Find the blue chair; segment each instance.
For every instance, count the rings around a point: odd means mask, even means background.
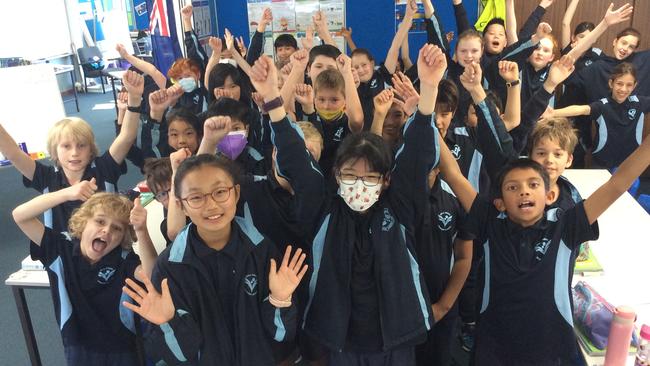
[[[638,203],[650,214],[650,195],[648,194],[641,194],[637,199]]]

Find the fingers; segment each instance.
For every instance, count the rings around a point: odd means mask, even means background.
[[[170,298],[171,300],[171,296],[167,278],[164,278],[161,283],[161,287],[162,293],[161,293],[163,298]]]
[[[302,268],[302,269],[297,275],[298,282],[300,282],[308,270],[309,266],[308,265],[304,265]],[[303,255],[304,257],[304,254]]]
[[[126,280],[126,286],[123,287],[123,292],[125,293],[135,301],[140,304],[142,303],[143,299],[147,294],[147,291],[140,286],[134,281],[128,278]]]
[[[294,253],[288,266],[289,269],[295,272],[296,272],[296,266],[299,261],[301,256],[304,255],[301,248],[298,248],[295,253]],[[289,249],[292,246],[288,246]]]
[[[282,260],[281,267],[287,267],[289,262],[289,260],[291,257],[291,252],[292,248],[291,245],[288,245],[286,249]]]
[[[273,259],[271,259],[270,262],[270,268],[269,273],[270,273],[269,277],[276,274],[277,272],[277,265],[275,260]]]

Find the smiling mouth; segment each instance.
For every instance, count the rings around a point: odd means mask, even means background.
[[[205,218],[210,221],[215,221],[219,219],[224,215],[222,214],[215,214],[217,215],[212,215]]]

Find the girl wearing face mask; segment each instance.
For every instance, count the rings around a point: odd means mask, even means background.
[[[583,115],[596,122],[598,133],[594,142],[595,147],[592,152],[594,160],[598,165],[609,169],[615,168],[624,160],[641,144],[644,130],[644,114],[650,112],[650,97],[633,94],[637,84],[637,73],[635,67],[630,63],[623,62],[616,67],[609,78],[610,96],[599,101],[586,105],[575,105],[553,111],[553,117],[571,117]]]
[[[175,106],[180,106],[186,108],[196,115],[207,109],[207,93],[201,82],[201,67],[193,60],[189,58],[181,58],[176,60],[168,72],[168,76],[174,85],[178,85],[182,88],[183,92]]]

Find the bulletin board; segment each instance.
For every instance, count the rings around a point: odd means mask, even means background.
[[[0,98],[3,102],[3,126],[7,131],[21,147],[36,158],[45,158],[47,133],[53,124],[65,117],[64,107],[52,64],[37,64],[35,65],[21,66],[6,68],[0,68],[0,78],[6,86],[11,84],[12,88],[0,88]],[[34,101],[38,101],[38,108],[34,108]],[[0,153],[0,160],[5,159]]]
[[[251,37],[255,32],[264,9],[269,8],[273,11],[273,21],[271,25],[267,26],[265,34],[264,53],[273,57],[273,42],[280,34],[292,34],[299,42],[300,48],[300,38],[305,38],[305,32],[312,23],[312,17],[316,11],[321,10],[326,14],[329,31],[333,33],[340,31],[345,25],[345,0],[247,0],[248,30]],[[334,41],[341,50],[345,50],[345,39],[341,36],[333,35]],[[319,44],[320,40],[316,34],[313,44]]]
[[[426,30],[424,8],[421,0],[416,0],[418,8],[417,13],[414,15],[411,28],[409,30],[409,34],[425,34]],[[395,0],[395,32],[396,32],[403,19],[405,15],[408,0]]]

